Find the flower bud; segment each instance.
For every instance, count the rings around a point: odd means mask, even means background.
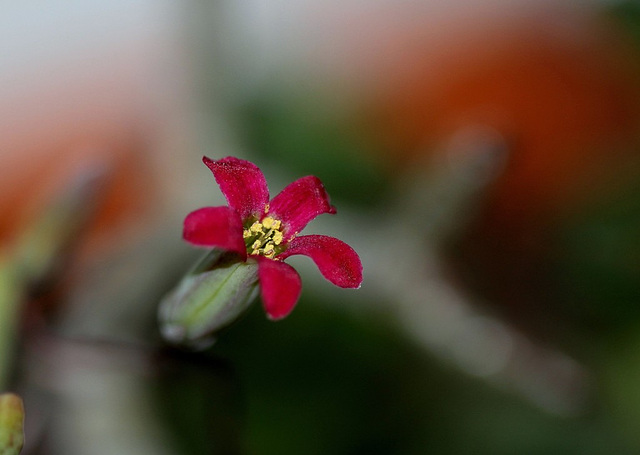
[[[185,344],[194,347],[204,347],[213,343],[215,333],[237,320],[248,308],[258,294],[258,265],[253,261],[243,262],[236,254],[226,253],[214,248],[195,269],[187,274],[173,291],[161,301],[159,309],[160,332],[165,340],[174,344]]]
[[[4,394],[0,394],[0,455],[15,455],[19,454],[22,448],[24,440],[23,428],[24,416],[24,409],[22,399],[16,395],[9,393]]]

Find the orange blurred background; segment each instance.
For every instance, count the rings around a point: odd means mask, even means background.
[[[126,222],[158,214],[160,201],[172,191],[172,180],[166,178],[168,169],[174,168],[174,175],[180,174],[180,162],[173,157],[186,142],[185,110],[188,105],[186,87],[188,70],[183,63],[181,27],[177,17],[181,9],[166,2],[156,4],[138,1],[103,4],[96,2],[75,3],[54,2],[42,8],[25,4],[5,5],[0,20],[0,61],[3,69],[0,78],[0,151],[3,160],[0,177],[0,244],[5,244],[16,236],[16,231],[34,219],[72,179],[85,172],[97,172],[105,174],[100,196],[100,210],[93,226],[94,239],[111,235]]]

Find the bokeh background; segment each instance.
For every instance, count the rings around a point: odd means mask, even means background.
[[[20,393],[26,404],[26,454],[635,454],[640,452],[640,131],[640,5],[633,1],[465,0],[285,1],[56,0],[2,4],[0,13],[0,388]],[[216,158],[232,155],[253,161],[264,170],[273,195],[295,178],[314,173],[325,183],[339,214],[317,218],[307,230],[342,238],[359,252],[365,269],[362,289],[350,292],[330,286],[307,258],[292,258],[305,286],[298,306],[285,321],[269,322],[257,301],[247,316],[221,334],[211,349],[195,352],[166,346],[159,337],[156,305],[201,254],[181,240],[182,218],[194,208],[225,203],[201,156]]]

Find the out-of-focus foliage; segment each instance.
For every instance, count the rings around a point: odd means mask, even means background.
[[[306,293],[301,307],[282,325],[277,327],[263,320],[259,310],[252,311],[246,319],[223,336],[214,352],[224,358],[233,359],[237,380],[244,395],[241,424],[245,453],[275,454],[324,453],[422,454],[426,451],[441,454],[471,453],[492,455],[517,453],[538,454],[598,454],[613,450],[622,454],[633,454],[636,448],[625,443],[613,428],[614,422],[596,409],[576,419],[549,415],[492,386],[460,374],[428,355],[388,323],[388,315],[374,311],[365,316],[351,314],[334,306],[329,307]]]
[[[277,161],[293,175],[307,175],[312,174],[320,176],[333,197],[347,202],[370,205],[383,198],[389,187],[389,181],[380,161],[374,158],[379,151],[374,142],[367,140],[344,112],[330,104],[331,94],[309,93],[305,96],[285,91],[280,87],[272,87],[257,95],[240,108],[241,127],[248,146],[262,157]]]
[[[605,11],[620,27],[620,28],[630,36],[638,47],[638,51],[640,51],[640,6],[634,0],[629,1],[613,2]]]
[[[572,319],[596,332],[605,334],[612,329],[624,328],[628,324],[636,324],[640,319],[640,287],[637,282],[640,277],[640,195],[636,182],[629,188],[621,188],[614,194],[599,200],[593,200],[589,207],[564,221],[558,237],[559,253],[551,270],[560,301],[568,303],[568,310]]]

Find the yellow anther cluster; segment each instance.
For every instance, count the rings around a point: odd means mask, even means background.
[[[283,242],[283,234],[281,229],[282,225],[281,221],[270,217],[265,217],[262,222],[256,221],[247,228],[244,229],[243,236],[249,255],[262,255],[269,258],[273,258],[278,252],[278,246]]]

